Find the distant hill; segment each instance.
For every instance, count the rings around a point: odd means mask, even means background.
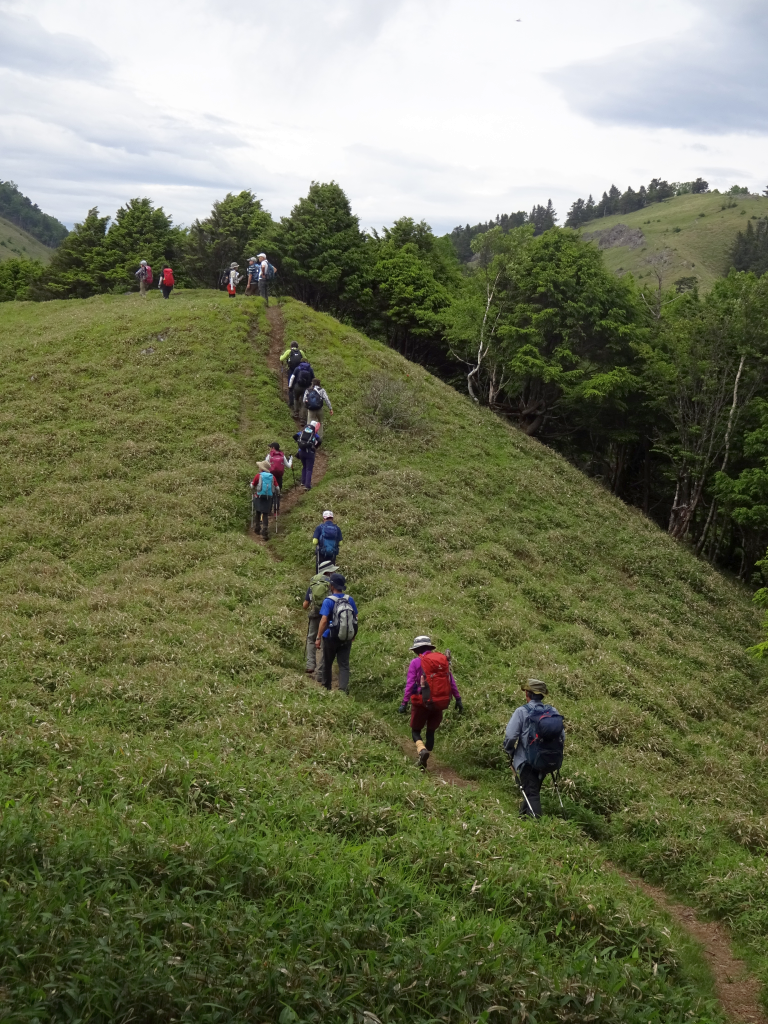
[[[67,227],[56,218],[41,211],[37,205],[21,192],[14,181],[0,181],[0,216],[49,248],[55,248],[69,233]]]
[[[47,246],[5,218],[0,215],[0,262],[14,258],[36,259],[48,264],[55,250]]]
[[[749,195],[725,195],[707,193],[681,195],[627,214],[617,214],[592,220],[579,228],[582,237],[593,239],[603,250],[607,266],[618,274],[631,273],[641,282],[655,277],[648,259],[667,250],[671,258],[665,278],[665,287],[682,278],[694,279],[701,290],[707,291],[718,278],[726,274],[729,268],[728,254],[739,230],[744,230],[750,218],[760,218],[768,215],[768,197]]]

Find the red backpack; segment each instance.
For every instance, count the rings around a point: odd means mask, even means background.
[[[166,267],[163,271],[163,284],[166,286],[173,286],[175,282],[174,281],[173,273],[171,267]]]
[[[283,473],[285,468],[285,458],[283,452],[272,450],[269,456],[269,463],[274,474],[275,473]]]
[[[448,658],[443,653],[432,651],[420,656],[421,668],[420,691],[412,696],[411,703],[423,706],[430,710],[444,710],[448,708],[452,694],[450,683],[450,671]]]
[[[153,283],[153,272],[151,266],[147,265],[145,269],[146,275],[145,279],[148,285]]]

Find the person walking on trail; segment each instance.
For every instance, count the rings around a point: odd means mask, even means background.
[[[319,564],[317,573],[310,581],[303,604],[304,610],[308,611],[308,625],[306,643],[306,674],[313,675],[317,682],[322,683],[324,679],[323,670],[323,650],[316,647],[316,641],[319,635],[318,629],[321,619],[321,606],[330,593],[330,576],[338,572],[338,568],[330,561],[326,561]]]
[[[272,510],[277,494],[277,484],[267,461],[262,461],[257,464],[259,471],[250,483],[253,493],[252,503],[253,507],[253,525],[254,533],[260,534],[265,541],[269,536],[269,516]]]
[[[520,807],[520,816],[538,818],[542,813],[540,792],[546,775],[559,771],[562,764],[564,744],[564,720],[553,706],[545,703],[543,699],[548,693],[547,685],[539,679],[529,679],[521,688],[525,691],[526,704],[516,709],[506,727],[504,745],[523,797]]]
[[[255,256],[248,259],[247,274],[247,282],[245,292],[246,295],[250,296],[254,295],[257,290],[258,282],[259,266]]]
[[[313,544],[316,548],[317,564],[329,559],[335,561],[338,557],[340,544],[343,539],[341,528],[334,521],[334,513],[330,510],[324,510],[323,515],[323,522],[316,527],[313,534]]]
[[[301,483],[308,492],[312,486],[312,477],[316,452],[322,442],[315,430],[316,425],[313,421],[293,436],[297,442],[298,448],[296,456],[302,464]]]
[[[289,380],[293,375],[299,364],[307,359],[296,341],[292,341],[290,346],[279,358],[281,365],[287,372]],[[288,402],[289,408],[293,409],[295,404],[294,399],[294,390],[289,386],[288,389]]]
[[[172,268],[166,265],[164,265],[159,277],[158,287],[162,292],[164,299],[168,299],[175,283]]]
[[[358,610],[353,598],[345,593],[346,581],[345,577],[337,572],[330,576],[330,594],[323,602],[320,609],[321,617],[318,626],[318,637],[315,642],[316,648],[322,646],[323,654],[323,686],[330,691],[332,687],[332,668],[334,659],[338,661],[339,671],[339,690],[348,694],[350,670],[349,662],[351,647],[357,634],[358,626]]]
[[[323,404],[327,405],[331,416],[333,411],[329,397],[317,378],[313,378],[311,385],[304,393],[302,400],[302,422],[306,422],[309,417],[314,417],[319,426],[318,434],[322,438],[322,422]]]
[[[145,260],[141,260],[139,268],[135,274],[139,282],[140,297],[146,298],[147,294],[147,288],[153,283],[153,275],[151,266]]]
[[[453,696],[458,713],[463,713],[463,703],[450,666],[449,656],[438,652],[428,636],[423,635],[416,637],[410,650],[415,654],[408,667],[405,689],[399,712],[406,715],[410,704],[412,738],[416,746],[419,767],[424,771],[434,746],[435,733],[442,721],[443,715]],[[426,725],[426,741],[422,741],[422,730]]]
[[[239,266],[236,262],[232,262],[229,269],[227,285],[227,291],[230,298],[236,297],[236,292],[237,286],[240,280]]]
[[[274,267],[269,262],[265,253],[260,253],[257,257],[259,268],[259,273],[257,281],[259,294],[265,301],[265,305],[269,306],[269,284],[274,278],[276,272]]]
[[[306,425],[307,420],[306,409],[303,405],[303,396],[305,391],[310,387],[315,376],[311,365],[306,359],[302,359],[293,372],[289,380],[289,390],[293,390],[293,404],[301,417],[301,426]]]
[[[277,486],[282,491],[284,473],[286,468],[291,468],[292,464],[292,457],[286,458],[282,451],[279,443],[274,442],[270,445],[270,449],[264,461],[268,463],[270,470],[275,478]]]

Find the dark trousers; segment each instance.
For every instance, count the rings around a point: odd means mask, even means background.
[[[336,638],[323,638],[322,642],[323,652],[323,663],[324,677],[323,684],[329,691],[332,687],[332,667],[334,659],[338,660],[339,672],[339,690],[348,692],[350,669],[349,664],[350,652],[352,641],[339,642]]]
[[[254,532],[257,534],[261,533],[261,535],[264,539],[268,539],[269,533],[269,511],[262,511],[257,507],[254,511]]]
[[[164,299],[168,299],[173,288],[173,285],[169,285],[161,284],[161,288]]]
[[[302,462],[302,472],[301,481],[302,485],[309,489],[311,485],[313,470],[315,459],[315,451],[307,451]]]
[[[428,751],[432,751],[434,747],[434,734],[441,724],[443,716],[443,710],[428,709],[421,705],[411,705],[411,725],[413,741],[421,740],[421,731],[426,725],[426,739],[425,746]]]
[[[264,299],[267,307],[269,303],[269,287],[267,281],[259,280],[258,283],[258,287],[259,295]]]
[[[518,773],[521,786],[530,803],[535,817],[540,817],[542,813],[540,794],[544,777],[537,772],[528,764],[524,764]],[[531,816],[531,811],[524,798],[520,806],[520,816]]]

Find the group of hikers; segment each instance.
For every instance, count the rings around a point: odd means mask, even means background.
[[[243,276],[247,276],[245,294],[251,296],[257,293],[269,306],[269,288],[276,276],[276,269],[269,261],[265,253],[259,253],[258,256],[248,258],[247,275],[240,275],[238,262],[232,262],[229,268],[220,274],[220,286],[226,289],[230,297],[236,297],[237,287]],[[138,279],[140,296],[146,299],[148,288],[154,284],[154,273],[147,260],[142,259],[134,276]],[[164,263],[158,278],[158,289],[162,291],[163,297],[168,299],[175,283],[172,268]]]
[[[140,296],[146,299],[148,288],[154,284],[154,277],[152,268],[146,260],[141,259],[139,269],[134,273],[139,283]],[[175,283],[173,272],[172,268],[166,264],[163,264],[158,279],[158,289],[161,290],[164,299],[168,299]]]
[[[353,597],[346,592],[346,579],[337,564],[343,534],[329,508],[312,534],[316,568],[304,595],[303,606],[308,616],[305,671],[329,691],[332,687],[332,671],[334,660],[338,665],[338,689],[345,694],[349,692],[351,650],[358,630],[358,609]],[[302,485],[310,490],[315,455],[322,442],[322,414],[325,406],[333,416],[331,401],[314,372],[305,352],[294,340],[280,357],[281,372],[288,375],[288,405],[302,426],[294,436],[298,449],[295,455],[287,458],[278,442],[273,442],[251,483],[253,495],[253,529],[266,540],[269,535],[269,512],[278,509],[284,474],[297,457],[302,464]],[[529,679],[522,687],[526,702],[515,710],[506,728],[503,747],[523,798],[520,808],[521,816],[537,818],[542,814],[541,787],[548,773],[556,780],[564,756],[564,720],[555,708],[544,701],[549,691],[543,680]],[[399,712],[410,715],[411,737],[415,746],[418,766],[425,771],[435,742],[435,734],[452,699],[459,714],[463,713],[463,701],[452,670],[450,651],[440,652],[427,634],[415,637]]]

